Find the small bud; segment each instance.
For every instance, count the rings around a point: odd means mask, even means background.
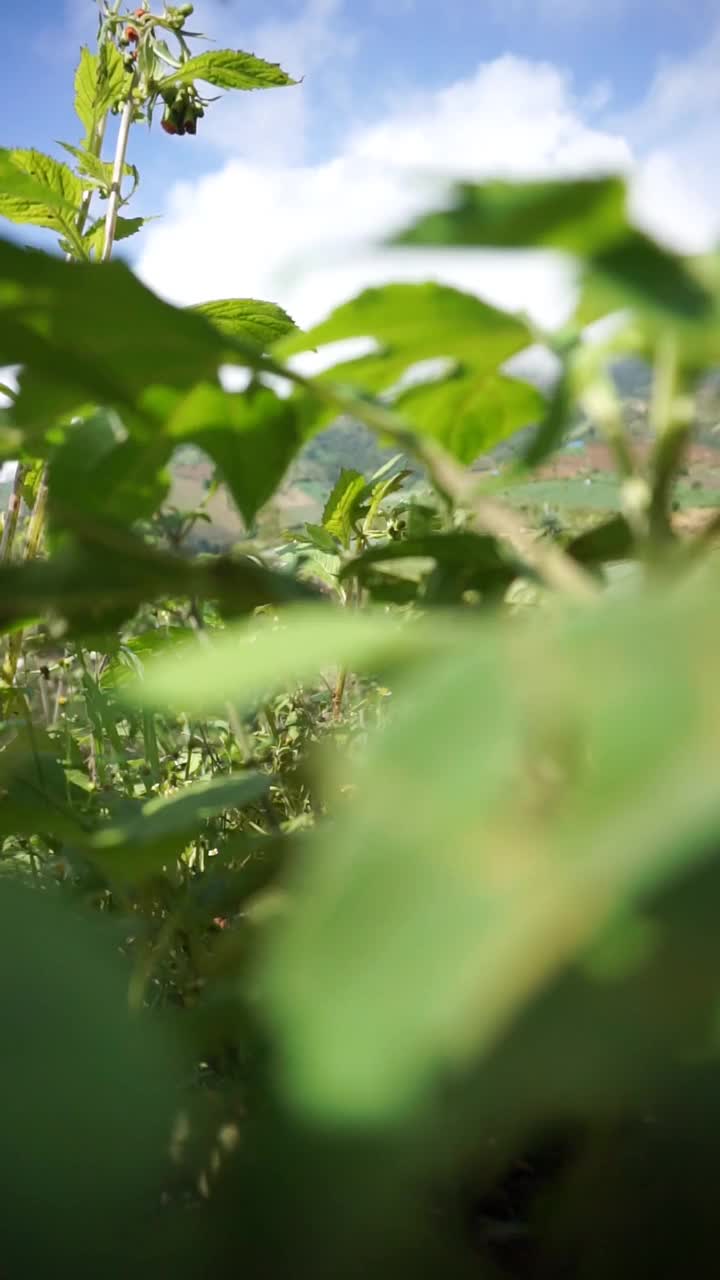
[[[192,3],[184,3],[178,7],[177,12],[185,18],[191,16],[194,11],[194,7]]]

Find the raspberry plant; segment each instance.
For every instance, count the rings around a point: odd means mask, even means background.
[[[281,69],[240,51],[192,52],[191,8],[102,5],[97,51],[83,50],[75,83],[83,142],[66,148],[76,167],[30,150],[0,152],[0,214],[56,233],[63,257],[0,241],[0,363],[20,368],[0,425],[2,456],[21,459],[0,542],[0,788],[2,996],[8,1047],[1,1070],[8,1106],[1,1145],[7,1176],[3,1266],[10,1275],[43,1274],[60,1259],[78,1273],[206,1275],[236,1255],[252,1274],[674,1275],[714,1247],[717,1079],[718,704],[716,518],[688,539],[673,524],[673,489],[693,434],[695,394],[720,360],[718,255],[688,260],[633,227],[622,180],[457,184],[442,205],[397,236],[397,245],[514,250],[549,247],[576,262],[578,297],[562,331],[539,334],[527,319],[435,282],[368,289],[304,334],[277,303],[235,298],[172,308],[110,255],[140,224],[123,213],[138,179],[128,155],[132,127],[159,118],[166,134],[191,135],[209,104],[196,85],[243,89],[291,86]],[[343,415],[365,424],[399,452],[380,474],[340,473],[321,516],[275,546],[256,541],[227,556],[192,554],[185,537],[202,513],[167,510],[168,468],[176,449],[191,442],[211,458],[249,528],[306,440]],[[497,494],[526,482],[572,431],[580,408],[604,435],[617,463],[619,510],[582,531],[533,526]],[[610,373],[613,359],[630,353],[652,370],[652,448],[636,453]],[[308,380],[292,366],[294,354],[356,336],[375,339],[375,350]],[[560,374],[547,394],[506,373],[506,361],[539,340],[556,353]],[[500,478],[480,478],[469,464],[533,422]],[[227,391],[220,374],[228,364],[245,370],[246,390]],[[116,115],[113,160],[103,157]],[[587,327],[609,316],[598,340]]]

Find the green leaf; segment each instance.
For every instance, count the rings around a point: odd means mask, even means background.
[[[112,162],[101,160],[98,156],[82,147],[77,147],[62,141],[58,144],[78,162],[78,171],[83,177],[90,178],[106,191],[110,189],[112,178],[113,166]]]
[[[216,386],[205,383],[195,387],[184,399],[178,401],[166,420],[165,431],[173,445],[191,441],[211,456],[217,464],[246,523],[250,524],[261,506],[273,495],[303,439],[303,427],[297,403],[292,399],[282,399],[266,388],[255,385],[243,394],[228,393]]]
[[[364,478],[360,473],[351,469],[342,469],[325,505],[322,516],[322,525],[328,533],[337,538],[343,546],[349,547],[354,527],[362,502],[366,495],[367,486]]]
[[[24,220],[12,215],[24,209],[36,209],[51,210],[72,216],[77,213],[77,206],[41,179],[28,173],[25,169],[19,167],[12,158],[14,153],[3,148],[0,152],[0,212],[4,213],[7,207],[10,211],[7,215],[13,221]]]
[[[18,399],[13,411],[17,425],[48,424],[91,403],[134,412],[140,421],[155,428],[165,415],[167,400],[160,392],[165,388],[182,390],[214,377],[226,350],[226,342],[201,316],[168,305],[143,286],[122,262],[101,265],[71,263],[0,241],[0,364],[24,364]]]
[[[105,218],[100,218],[83,234],[83,243],[90,258],[98,262],[101,256],[105,238]],[[136,234],[147,223],[148,219],[139,217],[131,218],[125,218],[119,215],[116,220],[114,236],[114,243],[122,241]]]
[[[405,479],[413,473],[407,469],[403,469],[383,479],[378,479],[387,469],[396,465],[402,455],[398,455],[393,458],[373,476],[369,486],[370,491],[368,509],[364,521],[365,530],[371,529],[385,499],[401,488]]]
[[[180,68],[161,82],[161,86],[176,83],[191,83],[198,79],[224,89],[256,90],[297,84],[276,64],[270,63],[244,51],[218,50],[205,52],[184,62]]]
[[[467,646],[428,665],[397,699],[391,722],[372,744],[364,764],[352,761],[356,799],[328,831],[318,832],[289,885],[293,906],[269,940],[255,990],[281,1057],[283,1093],[305,1114],[327,1123],[386,1125],[430,1100],[434,1088],[492,1050],[527,1005],[637,900],[717,849],[720,815],[715,762],[720,706],[720,664],[715,640],[720,613],[713,577],[671,595],[612,600],[584,612],[559,613],[509,633],[505,620],[477,627]]]
[[[353,381],[353,371],[357,370],[361,384],[373,390],[392,385],[407,367],[429,359],[444,358],[463,361],[473,370],[490,372],[533,340],[524,322],[483,302],[474,296],[444,285],[426,284],[396,284],[367,290],[339,308],[325,321],[308,332],[299,332],[280,342],[275,350],[283,357],[349,338],[374,338],[381,345],[384,355],[364,357],[335,367],[331,376],[337,380]]]
[[[190,714],[222,710],[228,699],[240,705],[247,705],[269,695],[269,691],[316,677],[323,668],[342,666],[367,671],[389,664],[410,665],[411,659],[420,659],[454,645],[464,632],[462,620],[419,622],[408,625],[384,615],[354,614],[326,607],[287,609],[278,624],[264,622],[226,628],[223,632],[214,634],[202,651],[189,649],[147,662],[143,679],[127,689],[128,700],[147,707],[181,706]]]
[[[334,538],[323,526],[307,522],[304,526],[305,533],[308,539],[316,549],[333,556],[337,556],[337,544]]]
[[[0,215],[15,223],[32,224],[68,234],[70,227],[68,219],[77,216],[83,197],[82,183],[66,165],[38,151],[18,149],[0,149]]]
[[[93,143],[96,131],[104,115],[126,96],[131,77],[125,69],[122,57],[118,49],[107,39],[101,46],[99,54],[92,53],[85,45],[81,49],[80,59],[75,76],[75,111],[85,130],[84,148],[89,148]]]
[[[195,305],[192,309],[203,315],[223,334],[233,338],[238,337],[254,343],[261,349],[267,349],[279,339],[296,330],[297,326],[287,313],[277,304],[249,299],[224,299]]]
[[[433,437],[462,462],[469,464],[514,434],[542,418],[545,410],[545,400],[540,391],[526,383],[501,375],[492,374],[477,377],[458,375],[443,382],[413,388],[400,396],[398,402],[409,421],[423,434]]]
[[[94,834],[88,842],[85,852],[91,860],[101,866],[112,879],[133,880],[153,874],[176,858],[200,831],[205,821],[229,809],[242,809],[257,803],[266,795],[272,780],[269,775],[253,771],[214,778],[185,787],[169,795],[155,797],[142,803],[133,815]]]
[[[586,278],[598,280],[609,309],[630,304],[657,318],[696,325],[708,322],[716,311],[710,292],[684,261],[632,227],[628,219],[625,182],[617,178],[521,183],[458,184],[452,191],[447,209],[426,215],[391,240],[394,245],[439,247],[456,246],[511,249],[528,248],[551,248],[574,255],[582,261]]]

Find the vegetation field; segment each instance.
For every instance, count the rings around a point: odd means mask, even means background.
[[[611,176],[454,183],[391,239],[427,260],[427,279],[365,288],[305,332],[275,299],[221,298],[175,307],[141,283],[116,250],[144,227],[132,213],[137,128],[171,148],[202,131],[218,92],[292,93],[294,81],[278,63],[199,40],[191,6],[101,0],[96,46],[81,49],[74,85],[77,136],[51,156],[32,149],[0,148],[0,218],[48,233],[47,249],[0,237],[0,360],[18,375],[1,389],[0,460],[18,464],[0,496],[0,1166],[3,1172],[0,1277],[206,1278],[230,1272],[264,1280],[625,1280],[712,1276],[717,1270],[717,1171],[720,1164],[720,590],[720,456],[715,451],[720,350],[720,254],[679,255],[635,225],[625,179]],[[436,280],[436,250],[554,251],[575,267],[578,294],[563,328],[540,333],[527,316]],[[540,341],[555,357],[558,379],[543,387],[507,371]],[[326,371],[305,377],[294,357],[323,349]],[[346,341],[371,338],[371,354],[348,358]]]

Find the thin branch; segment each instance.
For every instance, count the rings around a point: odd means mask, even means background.
[[[101,262],[109,262],[114,241],[121,198],[121,185],[126,159],[129,135],[135,109],[132,93],[135,83],[134,76],[122,112],[115,153],[109,198],[105,224],[105,234]]]

